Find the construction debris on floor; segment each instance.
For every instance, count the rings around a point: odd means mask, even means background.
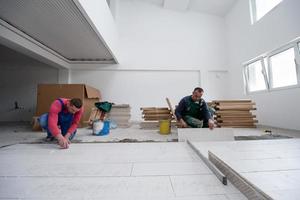
[[[215,100],[211,102],[211,106],[216,110],[215,114],[215,118],[218,127],[223,127],[244,128],[255,128],[256,126],[255,124],[259,121],[255,119],[257,115],[253,115],[251,111],[256,110],[255,105],[255,103],[250,100]]]

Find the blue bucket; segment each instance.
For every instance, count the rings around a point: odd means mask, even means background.
[[[110,131],[110,121],[106,120],[104,121],[103,122],[103,127],[101,131],[97,134],[95,135],[100,136],[108,135]]]

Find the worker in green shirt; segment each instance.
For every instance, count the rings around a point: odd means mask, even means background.
[[[202,88],[198,87],[196,88],[195,88],[192,94],[181,99],[175,111],[175,113],[176,117],[182,128],[190,127],[195,128],[208,128],[213,129],[214,127],[214,122],[212,114],[211,114],[207,105],[203,98],[202,98],[204,91]]]

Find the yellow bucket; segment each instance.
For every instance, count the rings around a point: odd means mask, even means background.
[[[160,130],[160,134],[165,135],[166,135],[170,134],[171,126],[170,120],[160,120],[159,122]]]

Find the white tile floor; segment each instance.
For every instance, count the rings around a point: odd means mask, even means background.
[[[183,143],[166,143],[162,141],[173,141],[177,139],[177,132],[167,136],[160,135],[156,130],[142,130],[135,126],[128,129],[120,129],[112,130],[111,134],[105,137],[92,136],[90,129],[79,129],[76,139],[80,142],[117,142],[126,139],[137,141],[156,141],[160,143],[106,143],[72,144],[69,150],[59,150],[56,144],[19,144],[40,142],[45,137],[45,133],[39,132],[32,132],[27,125],[8,124],[0,127],[0,200],[9,198],[16,199],[107,199],[111,200],[118,199],[135,199],[194,200],[198,199],[213,200],[232,200],[245,199],[245,197],[231,185],[225,187],[220,183],[192,150]],[[298,160],[300,149],[296,143],[287,146],[276,140],[275,142],[261,141],[248,141],[246,146],[243,141],[235,142],[230,146],[208,143],[200,147],[205,151],[217,145],[217,150],[226,159],[238,160],[237,166],[247,166],[245,174],[249,179],[258,180],[262,187],[266,187],[267,192],[272,192],[273,197],[280,199],[297,199],[300,172],[295,170],[298,166]],[[264,128],[256,129],[233,129],[233,134],[237,136],[242,135],[264,135]],[[272,128],[273,132],[296,137],[300,136],[299,131],[290,131]],[[256,172],[258,166],[270,166],[272,170],[280,170],[280,174],[275,171],[268,171]],[[278,179],[284,182],[277,182],[269,178],[271,173]],[[290,167],[293,171],[281,171],[286,167]],[[280,162],[283,157],[285,162]],[[271,159],[275,161],[265,162]]]
[[[300,139],[284,139],[282,140],[272,140],[250,141],[219,142],[208,142],[204,143],[198,142],[192,142],[200,151],[205,152],[210,151],[232,168],[234,170],[274,199],[299,199],[300,184]]]
[[[245,199],[232,185],[224,186],[216,178],[185,143],[147,143],[113,144],[109,144],[72,144],[69,150],[61,150],[54,144],[19,144],[2,148],[0,150],[0,199],[16,198],[35,199],[154,199],[176,199],[180,200],[205,199],[211,200],[218,199]]]
[[[185,140],[196,141],[234,141],[234,129],[232,128],[216,128],[212,130],[211,130],[207,128],[178,128],[178,140],[181,141],[187,141]]]

